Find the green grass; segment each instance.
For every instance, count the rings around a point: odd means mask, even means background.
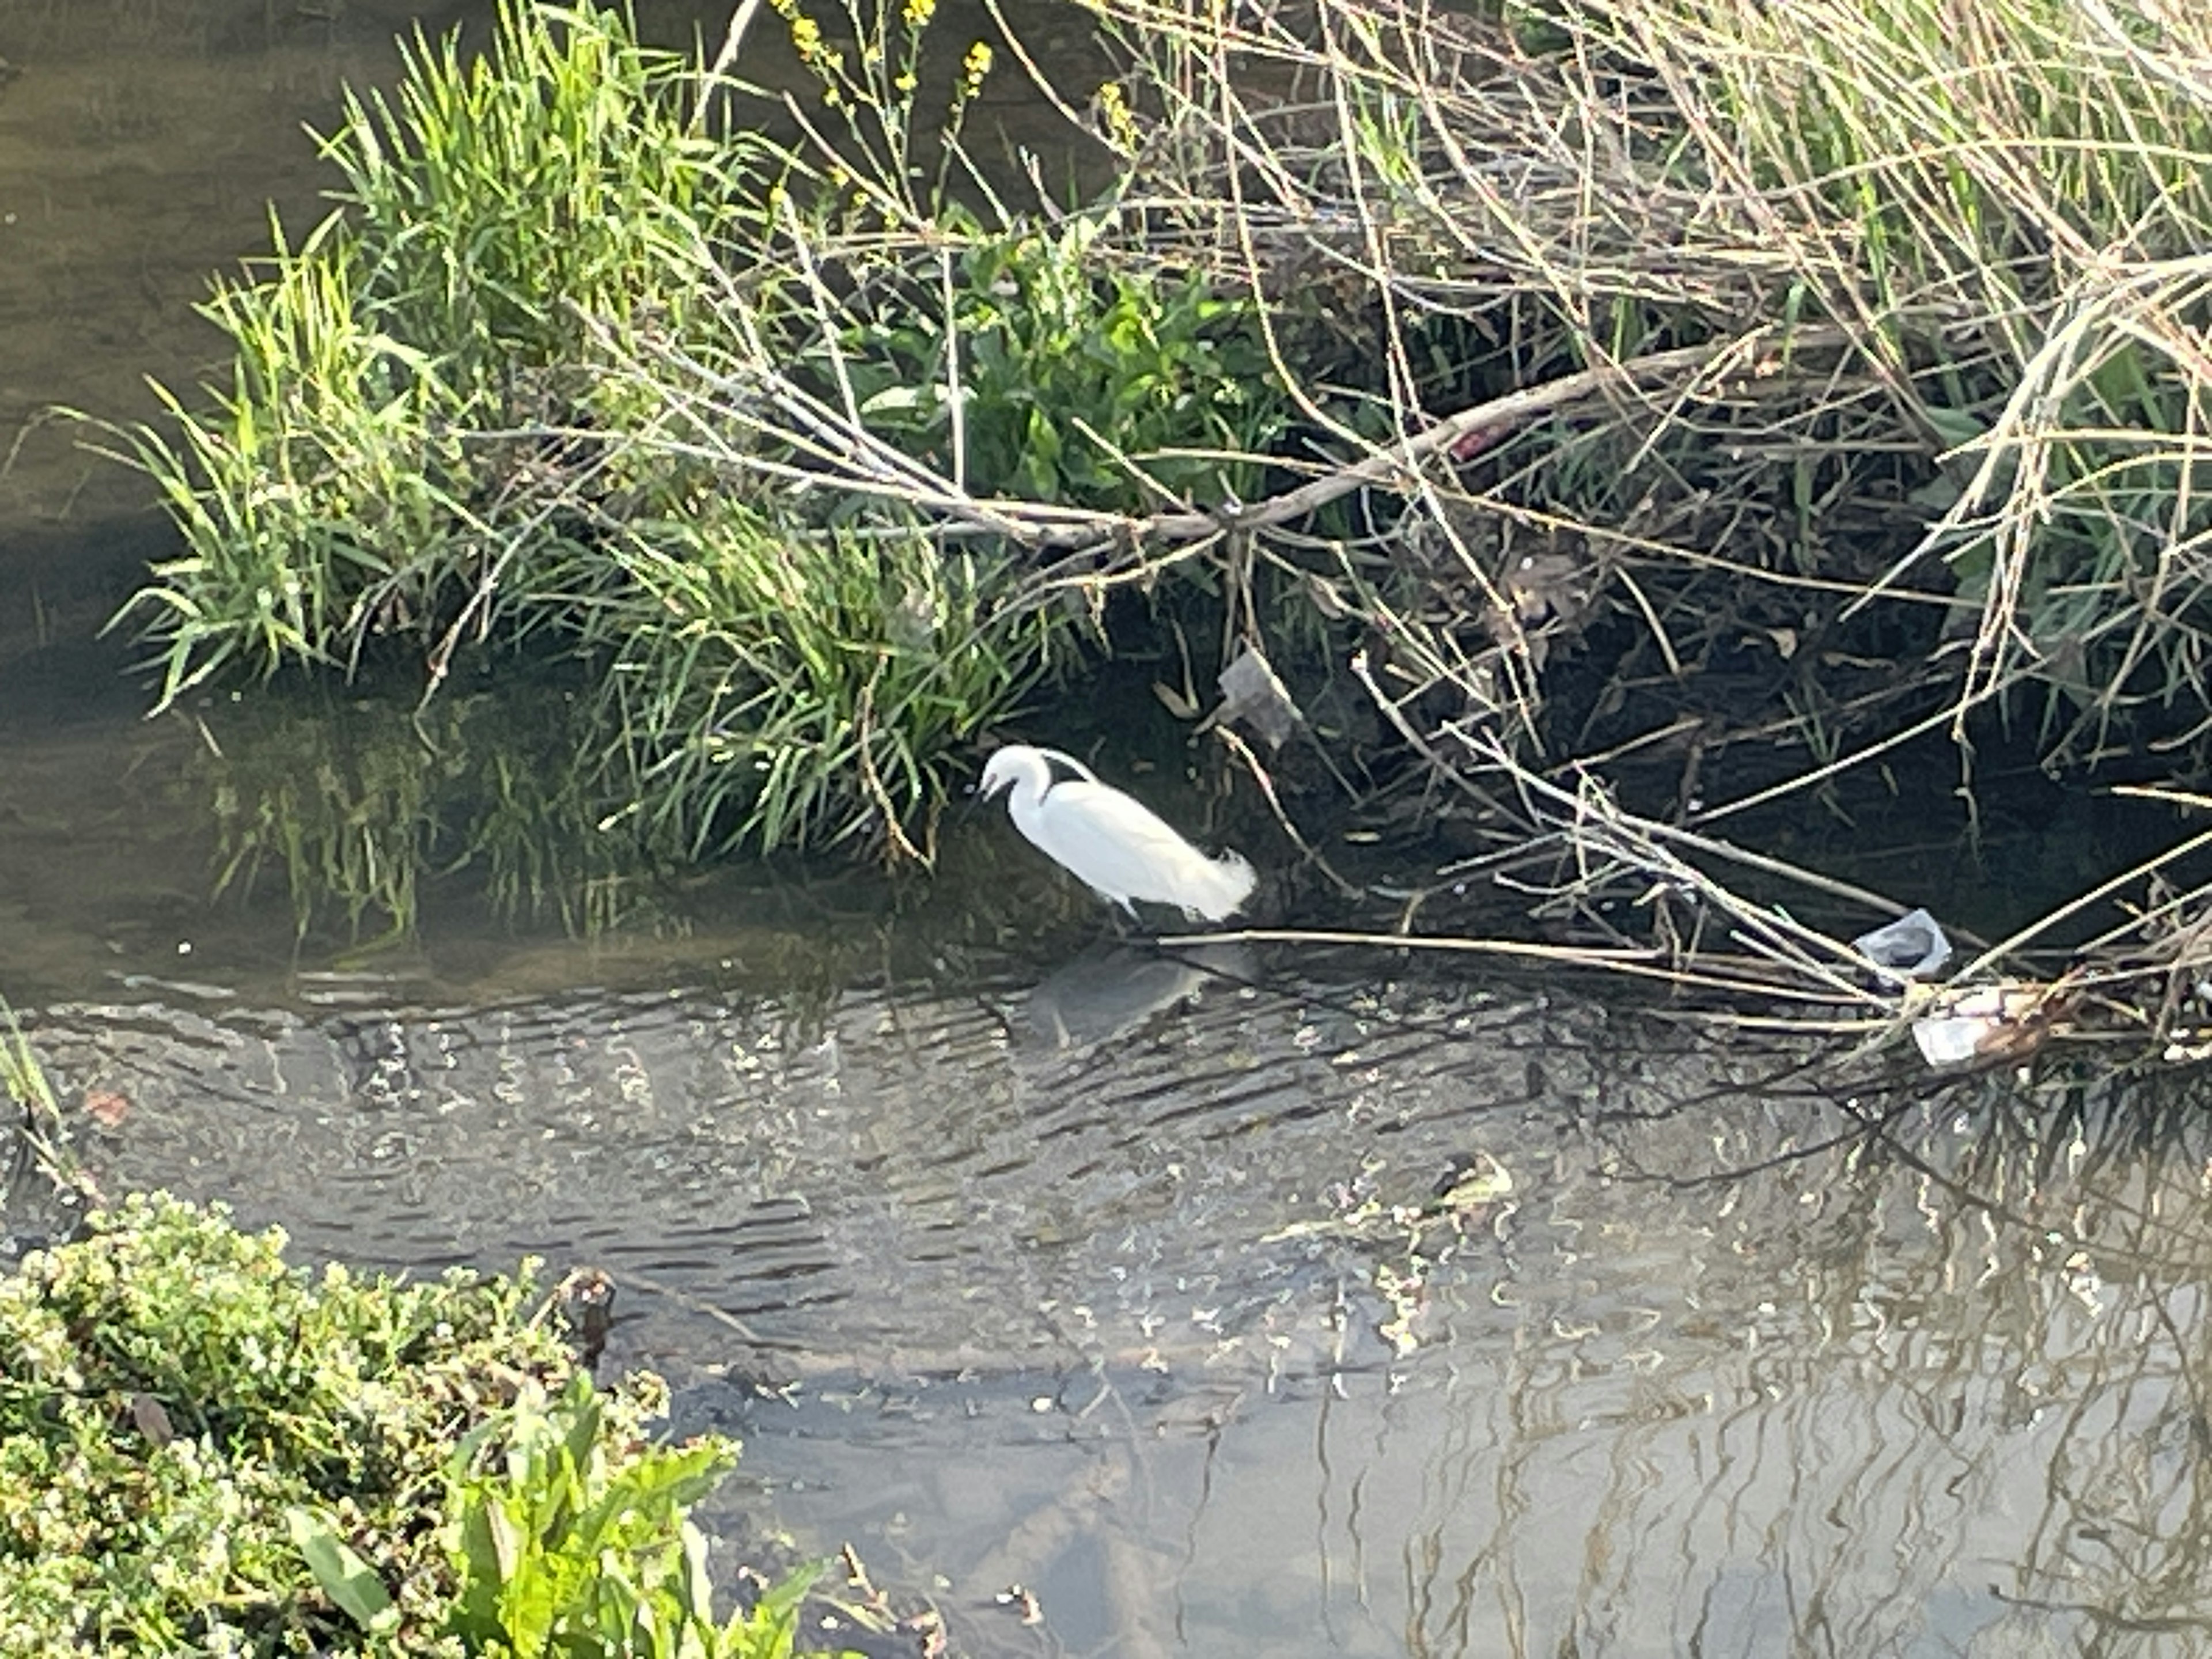
[[[354,98],[324,150],[340,176],[339,210],[246,281],[223,283],[204,310],[233,349],[231,379],[194,397],[163,391],[170,420],[123,434],[126,451],[155,480],[185,539],[118,617],[151,645],[166,705],[207,683],[419,663],[429,699],[471,652],[569,664],[599,688],[556,791],[634,856],[694,858],[740,848],[848,847],[927,859],[935,818],[979,733],[1009,717],[1039,679],[1069,663],[1084,611],[1038,601],[1024,550],[988,534],[943,534],[926,485],[1116,510],[1250,492],[1284,417],[1247,302],[1218,293],[1200,269],[1106,259],[1110,217],[1042,228],[994,204],[984,219],[950,203],[954,182],[978,187],[957,137],[989,67],[987,50],[968,52],[939,127],[924,134],[915,100],[931,6],[845,20],[869,39],[836,46],[794,5],[784,15],[845,147],[781,148],[759,134],[760,94],[638,45],[626,14],[504,1],[484,55],[417,38],[394,93]],[[265,824],[244,824],[244,861],[290,835],[293,866],[320,860],[354,908],[410,915],[404,848],[310,830],[313,811],[279,803]],[[830,446],[857,443],[902,480],[884,493],[808,488]]]
[[[1048,622],[1000,621],[994,613],[1006,580],[1003,557],[945,544],[915,525],[784,529],[732,502],[714,502],[682,521],[638,526],[610,549],[621,578],[586,614],[582,637],[607,663],[600,727],[613,734],[602,794],[628,803],[623,819],[644,842],[694,858],[734,845],[834,847],[871,834],[914,837],[902,850],[923,857],[937,805],[948,797],[979,711],[1009,708],[1039,675]]]
[[[411,44],[396,95],[353,98],[323,151],[339,173],[341,208],[294,248],[272,225],[273,249],[257,278],[222,283],[203,312],[232,343],[231,383],[199,401],[164,391],[176,437],[147,428],[125,435],[185,532],[185,555],[160,565],[125,612],[158,646],[164,704],[213,675],[264,677],[289,661],[352,667],[382,639],[414,639],[444,661],[459,630],[492,629],[530,585],[531,562],[560,543],[562,525],[532,516],[532,446],[490,439],[490,433],[589,422],[589,410],[551,371],[576,362],[587,326],[683,325],[707,249],[744,211],[742,185],[758,148],[741,139],[714,144],[691,131],[687,100],[696,91],[685,59],[642,48],[619,13],[534,7],[508,0],[488,55],[465,63],[453,40]]]
[[[2204,440],[2212,119],[2187,68],[2212,49],[2195,16],[2014,0],[1765,7],[1741,0],[1547,0],[1409,28],[1394,8],[1328,0],[1308,26],[1120,0],[1129,70],[1092,100],[1115,175],[1098,200],[1019,210],[964,147],[989,60],[934,45],[933,7],[774,8],[813,85],[786,100],[639,46],[620,13],[507,4],[483,58],[418,40],[395,94],[355,101],[329,145],[344,210],[209,307],[235,349],[232,380],[135,440],[187,539],[133,603],[173,698],[210,678],[407,662],[434,697],[464,660],[527,651],[596,686],[562,787],[584,817],[656,860],[795,845],[929,857],[934,817],[983,738],[1127,622],[1173,622],[1211,653],[1253,638],[1324,678],[1362,641],[1387,641],[1400,692],[1558,753],[1605,750],[1713,711],[1700,684],[1759,683],[1724,740],[1792,744],[1810,777],[1952,712],[1962,736],[1993,707],[2062,765],[2155,740],[2206,748],[2201,671],[2212,646]],[[1398,459],[1468,404],[1568,382],[1583,387],[1457,456]],[[1362,456],[1389,463],[1322,513],[1246,531],[1236,507]]]

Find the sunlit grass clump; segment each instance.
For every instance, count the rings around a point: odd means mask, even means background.
[[[231,380],[196,398],[165,392],[171,422],[126,434],[185,534],[185,553],[159,566],[125,613],[157,649],[164,703],[211,681],[417,660],[431,696],[456,672],[521,653],[574,664],[597,689],[569,769],[599,830],[669,860],[748,848],[851,846],[923,859],[966,744],[1068,657],[1063,643],[1096,608],[1054,600],[1029,550],[986,512],[948,526],[947,507],[1009,495],[1110,511],[1250,491],[1285,416],[1249,309],[1194,266],[1099,260],[1103,220],[1042,228],[999,200],[959,149],[959,128],[992,68],[988,46],[964,54],[937,128],[916,114],[931,6],[848,19],[844,46],[794,3],[782,18],[830,131],[789,148],[762,136],[763,121],[790,124],[783,101],[683,58],[641,47],[623,13],[506,3],[484,55],[417,40],[395,94],[353,100],[325,149],[343,179],[339,211],[206,305],[234,352]]]
[[[532,442],[496,442],[492,432],[589,423],[588,390],[553,373],[576,362],[588,319],[616,327],[642,313],[681,325],[705,248],[737,219],[750,146],[709,144],[686,125],[684,60],[641,48],[614,16],[508,5],[486,56],[464,63],[453,42],[412,45],[395,98],[353,99],[324,151],[339,171],[341,209],[293,247],[281,232],[258,277],[222,283],[204,313],[232,343],[234,374],[209,405],[167,394],[182,448],[151,428],[133,434],[137,456],[159,483],[188,540],[187,556],[160,567],[133,608],[161,646],[165,700],[219,672],[264,675],[291,661],[350,665],[381,635],[441,645],[453,627],[492,628],[532,593],[533,567],[579,526],[574,513],[556,515],[534,489]]]

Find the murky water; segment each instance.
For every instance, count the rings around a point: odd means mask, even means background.
[[[316,1254],[414,1269],[535,1254],[608,1268],[623,1285],[613,1361],[655,1365],[678,1382],[682,1420],[733,1428],[749,1450],[717,1513],[731,1531],[782,1524],[810,1551],[851,1540],[882,1583],[943,1604],[961,1650],[979,1654],[2182,1655],[2212,1650],[2207,1395],[2212,1389],[2212,1133],[2186,1098],[1929,1082],[1839,1055],[1784,1055],[1526,986],[1401,978],[1402,964],[1245,952],[1193,960],[1103,945],[995,818],[955,823],[951,860],[987,878],[930,890],[861,876],[734,872],[627,910],[628,925],[586,946],[544,915],[493,926],[468,873],[426,886],[411,942],[368,952],[330,915],[300,920],[279,870],[210,904],[259,775],[301,773],[297,743],[375,750],[340,708],[272,732],[222,699],[150,726],[98,626],[163,536],[128,476],[93,464],[37,411],[53,400],[136,416],[142,372],[183,379],[215,343],[186,314],[206,272],[256,248],[268,197],[302,222],[319,179],[298,122],[326,120],[343,79],[387,75],[402,5],[0,0],[0,989],[26,1009],[99,1181],[226,1198]],[[0,1231],[54,1224],[19,1185]]]

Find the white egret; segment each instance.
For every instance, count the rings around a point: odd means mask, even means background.
[[[1249,897],[1256,879],[1252,866],[1234,851],[1210,859],[1135,799],[1103,782],[1084,763],[1060,751],[1017,744],[994,750],[983,772],[981,793],[988,799],[1011,784],[1009,810],[1013,823],[1026,839],[1107,900],[1133,915],[1136,899],[1176,907],[1189,919],[1221,922]],[[1051,768],[1055,761],[1078,775],[1055,780]]]

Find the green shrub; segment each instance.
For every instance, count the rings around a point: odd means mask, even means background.
[[[456,1462],[460,1480],[445,1540],[461,1571],[461,1593],[447,1624],[470,1652],[587,1656],[727,1656],[738,1659],[789,1653],[805,1579],[793,1578],[725,1628],[714,1626],[704,1540],[685,1515],[735,1462],[733,1449],[721,1441],[640,1452],[624,1442],[630,1425],[579,1373],[555,1398],[530,1385],[505,1419],[473,1436]]]
[[[348,96],[345,120],[325,149],[343,174],[348,234],[366,258],[369,309],[380,323],[475,382],[499,383],[516,370],[574,360],[592,321],[623,323],[642,313],[679,327],[693,303],[698,262],[750,211],[748,173],[769,153],[749,134],[709,137],[690,118],[698,88],[688,58],[641,46],[629,10],[502,2],[488,52],[465,58],[454,34],[404,47],[398,95]]]
[[[966,238],[947,305],[917,284],[848,330],[842,344],[862,411],[879,430],[948,475],[952,469],[952,388],[960,391],[963,483],[971,493],[1141,514],[1177,504],[1206,507],[1258,495],[1265,457],[1290,428],[1291,406],[1268,357],[1251,300],[1228,295],[1202,271],[1164,270],[1103,256],[1115,227],[1106,217],[1074,218],[1056,228],[983,232],[953,213],[945,228]]]
[[[639,45],[627,12],[506,0],[482,57],[416,38],[394,94],[352,99],[325,153],[343,174],[342,210],[203,308],[230,341],[232,374],[198,401],[163,390],[170,423],[125,434],[129,455],[154,477],[186,542],[125,607],[156,652],[165,704],[214,676],[265,676],[290,665],[353,673],[370,653],[419,651],[431,690],[447,684],[459,652],[493,641],[571,661],[600,684],[557,793],[589,822],[635,839],[602,865],[751,847],[864,845],[921,858],[963,750],[1057,663],[1086,605],[1048,603],[999,520],[938,535],[933,520],[961,495],[1027,496],[1058,508],[1132,513],[1251,495],[1289,411],[1252,305],[1184,258],[1151,250],[1140,211],[1073,216],[1042,228],[1004,208],[958,149],[957,132],[991,66],[987,46],[967,52],[934,134],[921,133],[915,107],[933,4],[844,9],[856,48],[834,44],[795,0],[776,5],[834,119],[796,150],[763,137],[747,87]],[[345,836],[342,887],[401,918],[413,907],[364,836]],[[988,215],[951,203],[952,169]]]
[[[702,1542],[684,1513],[735,1455],[727,1441],[656,1446],[641,1432],[665,1392],[648,1377],[604,1395],[572,1366],[529,1276],[484,1278],[458,1271],[424,1285],[287,1266],[282,1233],[241,1234],[224,1213],[156,1194],[88,1218],[82,1239],[32,1255],[0,1287],[0,1654],[300,1653],[780,1656],[790,1652],[796,1587],[718,1627],[711,1618]]]
[[[609,550],[624,578],[585,618],[584,635],[610,665],[602,695],[608,767],[600,791],[645,843],[687,858],[734,844],[836,846],[877,827],[927,840],[926,817],[946,794],[957,745],[989,712],[1008,707],[1039,675],[1049,621],[995,617],[1010,580],[1002,556],[945,546],[919,528],[782,530],[736,502],[717,502],[687,521],[652,526]]]

